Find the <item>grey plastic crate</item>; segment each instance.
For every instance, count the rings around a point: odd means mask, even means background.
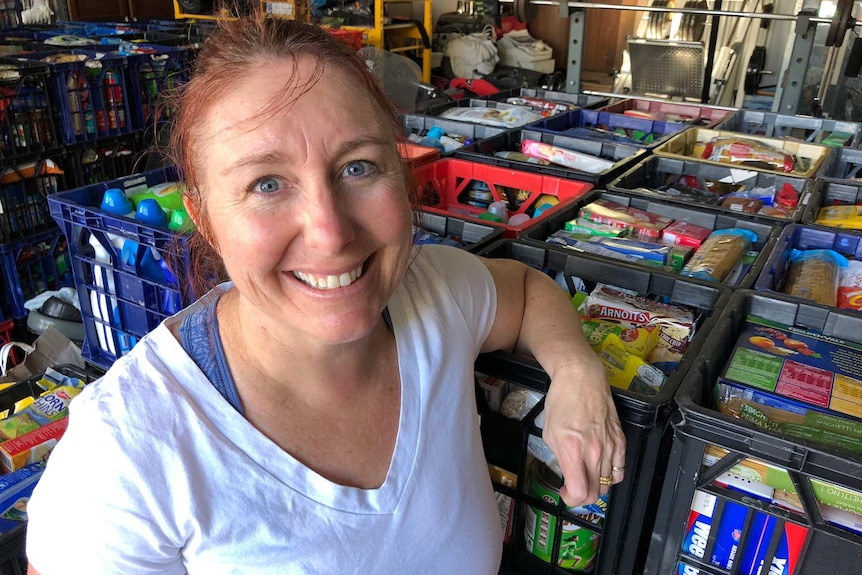
[[[535,172],[553,176],[590,182],[597,186],[603,186],[626,170],[635,162],[645,157],[647,152],[644,148],[633,146],[618,142],[589,140],[526,128],[507,131],[455,152],[455,156],[464,159],[508,168]],[[602,172],[592,173],[554,164],[543,166],[532,163],[497,157],[494,152],[505,151],[519,151],[522,140],[533,140],[613,161],[613,165]]]
[[[724,575],[740,572],[736,561],[731,571],[709,565],[709,558],[720,523],[724,504],[729,501],[745,507],[749,518],[755,512],[767,514],[781,524],[790,521],[806,528],[808,532],[792,573],[796,575],[819,575],[823,573],[857,573],[862,555],[862,536],[826,522],[818,506],[814,484],[828,484],[843,491],[862,492],[862,455],[769,431],[719,412],[713,406],[713,391],[719,374],[731,354],[745,318],[752,315],[774,322],[862,344],[862,317],[857,313],[808,305],[783,297],[746,290],[736,292],[722,312],[701,351],[674,397],[680,412],[673,417],[674,438],[657,512],[649,550],[643,573],[650,575],[697,572]],[[750,458],[786,472],[802,503],[802,513],[794,513],[765,501],[717,486],[712,481],[745,458]],[[683,544],[690,522],[690,505],[698,488],[716,497],[718,501],[702,558],[693,555]],[[701,465],[707,445],[715,445],[730,453],[706,469]],[[769,545],[762,572],[766,573],[777,546]],[[747,540],[750,521],[746,521],[741,540]]]
[[[813,180],[797,176],[759,170],[749,170],[726,165],[705,162],[693,159],[689,160],[675,157],[653,156],[641,162],[608,184],[608,190],[646,195],[668,200],[683,201],[692,205],[700,205],[687,198],[674,197],[658,190],[684,176],[691,176],[703,181],[739,181],[740,174],[745,174],[750,177],[740,181],[762,187],[776,187],[788,183],[799,193],[799,206],[790,218],[782,218],[764,215],[744,214],[716,205],[706,204],[715,209],[742,217],[749,217],[766,222],[787,223],[801,219],[806,207],[811,201],[816,192]]]
[[[708,127],[712,127],[721,122],[728,120],[731,115],[737,113],[736,109],[715,106],[701,105],[671,101],[631,98],[599,108],[600,111],[623,114],[628,111],[635,111],[651,115],[658,119]]]
[[[446,135],[456,135],[465,137],[477,142],[505,132],[506,128],[488,126],[472,123],[450,120],[429,115],[415,114],[403,114],[404,135],[415,134],[423,137],[429,129],[436,126],[441,128]]]
[[[719,130],[779,138],[789,138],[819,144],[837,132],[846,133],[847,137],[836,143],[830,145],[838,147],[844,146],[857,147],[862,139],[862,124],[854,122],[804,116],[797,116],[752,110],[741,110],[737,113],[728,117],[718,124],[714,129]]]
[[[531,88],[513,88],[515,89],[504,90],[479,99],[504,102],[509,98],[525,97],[526,98],[537,98],[566,104],[580,108],[598,109],[608,104],[608,97]]]
[[[821,180],[852,183],[857,182],[862,183],[862,150],[851,148],[842,148],[833,152],[823,163],[817,177]]]
[[[458,238],[466,251],[477,252],[494,242],[501,239],[504,231],[502,227],[483,224],[454,216],[445,215],[419,210],[418,215],[420,228],[445,238]]]
[[[744,218],[721,212],[619,192],[596,190],[579,199],[550,217],[532,226],[521,235],[520,239],[530,244],[543,246],[551,250],[572,253],[567,247],[544,242],[552,233],[565,228],[565,222],[576,218],[580,208],[598,199],[604,199],[652,213],[691,223],[712,230],[739,228],[750,230],[757,235],[757,240],[751,248],[759,252],[750,269],[740,278],[738,284],[729,287],[753,287],[771,252],[781,231],[780,226]],[[593,254],[584,253],[582,257],[600,259],[606,261],[617,261]],[[655,269],[655,273],[667,273],[675,277],[683,276]],[[706,281],[685,277],[688,281]]]
[[[862,180],[855,183],[851,181],[831,181],[820,179],[816,182],[815,192],[811,197],[804,211],[801,222],[807,224],[815,223],[821,207],[840,205],[850,205],[857,204],[862,205]]]

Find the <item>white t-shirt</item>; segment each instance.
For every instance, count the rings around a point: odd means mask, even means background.
[[[368,490],[336,485],[307,468],[264,436],[228,404],[197,368],[164,323],[143,339],[100,380],[90,385],[71,403],[69,429],[52,454],[45,473],[29,503],[27,553],[32,565],[44,575],[77,573],[104,574],[349,574],[496,575],[501,558],[502,530],[481,445],[472,379],[474,360],[495,318],[496,292],[488,270],[472,255],[452,248],[423,246],[388,306],[396,338],[402,385],[400,423],[391,467],[381,488]]]

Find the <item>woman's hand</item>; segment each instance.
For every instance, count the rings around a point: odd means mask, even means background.
[[[624,479],[625,459],[625,439],[603,369],[597,370],[584,369],[584,364],[560,366],[555,371],[545,402],[543,439],[558,459],[566,483],[559,493],[568,506],[582,505],[596,502],[601,494],[607,493],[610,483],[619,483]]]
[[[535,357],[551,378],[551,385],[545,401],[543,438],[560,462],[565,481],[561,494],[565,502],[570,506],[593,503],[614,484],[623,480],[625,461],[625,441],[602,363],[586,342],[579,317],[566,292],[552,280],[540,272],[510,260],[483,260],[494,278],[497,290],[497,312],[492,330],[483,347],[482,352],[504,349]]]

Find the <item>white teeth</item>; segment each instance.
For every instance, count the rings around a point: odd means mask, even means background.
[[[307,285],[322,290],[326,290],[335,289],[341,287],[347,287],[362,275],[362,267],[360,266],[354,270],[337,275],[321,275],[309,274],[297,271],[293,273],[295,277]]]

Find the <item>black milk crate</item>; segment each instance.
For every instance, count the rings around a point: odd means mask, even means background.
[[[795,250],[817,250],[824,249],[833,250],[850,259],[857,260],[862,258],[862,230],[853,230],[796,224],[792,224],[785,227],[778,238],[754,286],[756,290],[771,294],[780,293],[786,281],[790,266],[791,253]],[[810,305],[819,305],[810,300],[804,300]],[[787,295],[793,299],[804,299],[797,296]]]
[[[8,243],[0,244],[0,293],[2,297],[0,304],[0,318],[20,320],[27,317],[28,312],[24,305],[26,301],[48,290],[56,290],[62,287],[74,287],[66,239],[56,226],[52,230],[35,234],[25,239]]]
[[[540,245],[554,251],[570,253],[569,249],[561,245],[549,244],[544,241],[555,231],[565,229],[566,222],[577,218],[579,210],[586,205],[598,199],[609,200],[625,206],[628,206],[714,230],[733,228],[741,228],[754,232],[757,236],[757,241],[752,244],[751,251],[757,251],[758,255],[747,271],[731,287],[752,287],[766,263],[781,232],[782,228],[771,222],[755,221],[749,218],[738,217],[734,214],[693,206],[616,191],[594,190],[558,212],[532,226],[518,238],[530,244]],[[583,257],[614,261],[599,255],[584,252]],[[686,277],[690,281],[709,281]],[[673,273],[659,270],[656,273]]]
[[[21,61],[10,58],[0,59],[0,160],[14,159],[24,155],[60,149],[61,143],[55,123],[53,106],[49,95],[51,70],[48,65],[35,62]]]
[[[840,497],[862,511],[862,460],[860,454],[763,429],[715,410],[712,397],[718,376],[731,353],[746,316],[753,315],[774,322],[861,344],[862,317],[851,312],[812,306],[785,298],[741,289],[735,293],[705,343],[697,361],[691,368],[675,396],[680,411],[673,419],[674,439],[644,574],[651,575],[674,573],[703,573],[722,575],[740,572],[736,561],[731,570],[709,565],[722,516],[729,503],[743,507],[746,518],[740,541],[748,541],[755,513],[767,516],[780,525],[792,524],[795,530],[804,529],[805,541],[794,565],[788,562],[786,571],[781,570],[781,555],[773,565],[776,546],[774,538],[769,541],[762,572],[808,575],[827,573],[857,573],[862,555],[862,535],[827,521],[821,504],[834,504],[830,497]],[[697,490],[716,499],[709,536],[701,531],[693,547],[683,545],[695,518],[690,511]],[[724,472],[748,478],[748,488],[767,492],[758,497],[745,490],[729,489]],[[769,489],[794,490],[800,504],[776,506],[780,498],[769,499]],[[743,544],[736,556],[744,555],[746,551]],[[703,465],[705,454],[714,456],[706,460],[710,465]]]
[[[607,105],[609,101],[607,97],[532,88],[511,88],[513,89],[503,90],[490,95],[478,99],[505,102],[510,98],[533,98],[556,102],[579,108],[597,109]],[[529,104],[522,104],[531,107],[535,107]]]
[[[824,161],[817,175],[818,179],[833,182],[838,182],[850,184],[858,183],[862,183],[862,150],[853,148],[846,147],[835,151]]]
[[[642,148],[616,142],[590,140],[534,130],[527,127],[504,132],[492,137],[477,142],[471,146],[455,151],[455,157],[517,170],[531,171],[562,178],[574,179],[589,182],[596,186],[603,186],[646,155],[647,151]],[[594,173],[554,164],[543,165],[495,156],[495,152],[510,151],[520,152],[522,140],[531,140],[583,153],[614,162],[612,166],[600,172]]]
[[[710,332],[719,312],[729,302],[731,291],[722,286],[699,283],[608,260],[587,259],[576,253],[560,253],[518,241],[505,240],[494,244],[479,254],[486,257],[515,259],[541,271],[579,277],[588,282],[611,284],[693,310],[697,319],[697,329],[676,371],[668,377],[661,389],[654,395],[611,387],[627,442],[625,480],[611,489],[609,505],[604,525],[600,527],[580,520],[561,508],[531,498],[523,492],[526,460],[526,444],[529,435],[541,435],[533,420],[543,406],[540,402],[523,421],[508,419],[494,412],[483,413],[482,422],[485,451],[490,463],[518,474],[518,490],[495,483],[495,490],[514,498],[515,504],[512,535],[504,550],[504,566],[524,574],[570,573],[537,559],[524,549],[522,512],[527,504],[601,534],[602,539],[594,571],[596,575],[628,575],[637,571],[646,552],[647,539],[664,468],[670,436],[668,423],[674,410],[673,396]],[[550,383],[548,376],[534,359],[507,353],[481,354],[476,363],[476,371],[545,393]]]
[[[139,132],[126,135],[68,146],[63,159],[63,165],[69,189],[120,178],[135,173],[138,160],[145,146],[145,139]]]
[[[465,144],[465,148],[469,148],[477,142],[500,134],[506,131],[506,128],[489,126],[466,122],[452,120],[426,115],[412,113],[402,114],[405,135],[414,134],[418,136],[423,136],[432,128],[436,126],[442,129],[447,136],[460,136],[471,141]],[[446,152],[450,155],[455,152]]]
[[[0,534],[0,575],[24,575],[27,571],[27,561],[25,555],[25,545],[26,521],[4,533]],[[45,391],[38,383],[43,375],[39,374],[20,381],[0,391],[0,411],[13,409],[17,401],[30,397],[37,397]],[[87,383],[91,383],[103,375],[102,371],[91,367],[81,368],[71,364],[61,364],[51,368],[65,376],[77,378]]]
[[[685,124],[640,118],[596,110],[582,109],[563,113],[529,124],[528,128],[569,136],[602,141],[614,141],[648,149],[654,148],[667,141],[674,136],[688,129]]]
[[[166,228],[155,227],[133,219],[108,213],[100,208],[104,192],[110,188],[119,188],[129,197],[154,185],[177,180],[176,169],[165,168],[61,192],[49,198],[50,215],[57,221],[67,238],[75,282],[84,323],[85,337],[82,353],[85,359],[106,370],[117,359],[131,350],[135,343],[165,319],[192,301],[192,291],[188,284],[189,256],[184,237]],[[173,263],[180,280],[164,275],[160,278],[148,277],[142,263],[151,249],[163,260]],[[133,243],[134,262],[122,256],[113,239],[126,248],[128,240]],[[107,255],[109,261],[100,259],[90,241],[93,237]]]
[[[32,156],[19,159],[19,163],[5,168],[0,179],[0,243],[7,243],[26,238],[36,233],[53,229],[55,226],[50,216],[47,203],[48,196],[66,187],[66,179],[55,160],[60,161],[59,157],[50,157]]]
[[[434,213],[423,210],[414,213],[418,219],[418,226],[423,230],[434,234],[442,238],[454,239],[462,249],[474,253],[482,250],[496,241],[502,239],[504,229],[498,226],[488,225],[455,216]]]
[[[19,55],[21,59],[47,62],[51,69],[51,94],[61,138],[67,145],[131,133],[135,128],[130,112],[130,92],[127,85],[128,61],[126,57],[116,54],[109,54],[76,48],[69,50],[55,50]]]
[[[814,180],[773,172],[749,170],[728,165],[720,165],[697,160],[657,156],[652,156],[642,161],[608,184],[608,190],[645,195],[672,201],[678,201],[701,206],[707,206],[723,212],[783,224],[801,219],[808,204],[813,201],[816,193]],[[712,199],[706,190],[706,182],[718,182],[721,181],[735,182],[757,187],[782,187],[787,182],[797,193],[799,198],[798,205],[791,218],[759,214],[746,214],[719,206],[717,197],[714,203],[709,203]],[[703,193],[699,196],[673,195],[660,190],[677,182],[686,176],[696,180]]]
[[[636,117],[644,117],[701,126],[710,127],[727,120],[730,116],[736,113],[735,109],[715,106],[703,105],[664,100],[655,100],[644,98],[628,98],[597,109],[601,111],[622,114],[633,112]]]
[[[825,179],[817,179],[815,189],[816,193],[812,195],[802,216],[801,223],[808,224],[816,223],[820,209],[824,207],[843,205],[862,205],[862,179],[855,182],[851,180],[837,181],[832,181]],[[825,222],[820,225],[829,226]]]
[[[715,126],[716,130],[787,139],[794,139],[807,142],[838,147],[847,146],[856,148],[862,140],[862,124],[854,122],[804,116],[789,115],[753,110],[739,110],[739,112],[728,117]]]

